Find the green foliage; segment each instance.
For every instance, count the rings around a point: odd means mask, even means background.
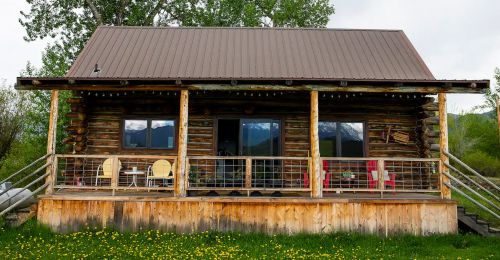
[[[487,153],[482,151],[475,151],[472,153],[467,155],[464,159],[464,163],[471,167],[482,175],[492,177],[500,177],[500,161],[498,157],[494,157]],[[464,168],[464,173],[468,173]]]
[[[65,235],[54,234],[46,227],[37,225],[33,219],[18,229],[0,229],[0,257],[7,259],[140,259],[331,259],[498,259],[498,246],[500,238],[496,237],[486,238],[471,234],[421,237],[409,236],[410,235],[382,238],[371,235],[351,234],[299,234],[295,236],[280,235],[270,236],[260,233],[241,234],[237,233],[222,233],[214,231],[182,235],[153,230],[145,230],[136,234],[115,232],[111,230],[102,230],[90,228],[82,232]]]
[[[17,92],[10,86],[6,86],[4,80],[0,85],[0,163],[3,157],[7,154],[11,146],[17,139],[22,131],[23,125],[23,120],[26,110],[27,105],[26,102],[27,92]]]
[[[449,114],[448,120],[449,126],[449,140],[450,152],[456,156],[461,160],[480,173],[486,176],[500,176],[500,155],[498,129],[496,118],[486,114],[479,114],[473,113],[478,110],[474,110],[466,112],[461,112],[455,115]],[[461,166],[454,165],[458,168]]]

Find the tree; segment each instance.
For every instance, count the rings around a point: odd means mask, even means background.
[[[329,16],[334,13],[333,5],[328,4],[328,0],[194,0],[147,0],[143,1],[117,0],[77,0],[71,1],[49,0],[26,0],[31,6],[30,12],[20,12],[23,18],[19,20],[21,24],[26,30],[27,34],[24,38],[27,42],[48,37],[56,38],[58,54],[71,63],[76,57],[97,27],[101,25],[122,26],[169,26],[173,25],[186,26],[206,26],[219,27],[246,26],[313,27],[325,27],[329,20]]]
[[[496,110],[496,98],[500,96],[500,68],[496,67],[494,73],[494,77],[496,81],[496,84],[489,89],[487,89],[485,94],[484,95],[485,103],[482,105],[476,107],[484,111],[493,110],[497,111]],[[496,113],[492,113],[492,118],[493,116],[496,120]]]
[[[26,101],[26,92],[17,92],[10,86],[6,86],[4,80],[0,86],[0,162],[8,152],[13,143],[16,141],[22,131],[23,123],[23,117],[26,111],[25,101]]]

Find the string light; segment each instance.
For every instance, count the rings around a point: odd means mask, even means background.
[[[97,98],[98,94],[98,93],[96,93],[95,95]]]
[[[339,93],[338,98],[340,98],[341,97]]]
[[[162,92],[158,93],[161,95],[162,95]]]
[[[325,96],[325,94],[323,94],[323,99]]]
[[[353,97],[355,97],[355,94],[353,92]]]
[[[348,98],[348,95],[346,93],[346,98]]]
[[[259,93],[259,98],[261,95],[261,93]]]
[[[102,96],[105,97],[105,96],[104,92]]]
[[[177,92],[174,92],[174,96],[176,96]]]
[[[251,93],[251,97],[253,97],[253,93]]]
[[[154,95],[155,93],[153,90],[152,94]]]
[[[90,95],[90,92],[88,92],[88,95]]]
[[[331,98],[333,98],[333,94],[332,93]]]
[[[246,96],[246,92],[244,92],[245,97]]]
[[[239,95],[239,92],[237,92],[237,95]]]
[[[112,97],[112,93],[110,93],[110,97]]]
[[[393,94],[392,97],[393,98],[396,96]]]
[[[267,92],[266,94],[266,97],[269,96]]]
[[[276,96],[276,93],[273,93],[273,96]]]

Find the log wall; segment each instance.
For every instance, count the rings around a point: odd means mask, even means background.
[[[419,94],[393,94],[382,94],[320,93],[319,108],[319,120],[333,120],[337,119],[354,120],[365,120],[368,124],[369,147],[367,157],[432,157],[432,150],[440,133],[433,128],[439,121],[435,117],[436,105],[433,98],[423,97]],[[310,148],[309,133],[310,92],[213,92],[191,91],[189,105],[188,134],[188,156],[203,155],[207,156],[216,155],[215,138],[215,118],[228,117],[270,117],[281,118],[284,131],[282,156],[307,156]],[[120,142],[121,121],[123,117],[131,116],[144,117],[179,117],[179,92],[164,93],[140,92],[123,94],[116,96],[118,92],[91,94],[78,92],[79,97],[68,99],[72,109],[67,115],[71,119],[71,125],[65,128],[72,137],[64,142],[68,144],[68,153],[72,153],[75,142],[76,153],[95,154],[139,154],[176,155],[176,150],[122,150]],[[383,130],[390,126],[393,130],[410,134],[410,141],[408,145],[391,142],[386,144],[382,137]]]
[[[318,200],[304,199],[300,200],[278,199],[239,199],[189,199],[169,198],[157,199],[137,198],[133,199],[107,198],[83,200],[77,197],[70,199],[60,198],[49,199],[45,198],[40,199],[38,209],[38,221],[49,226],[53,231],[62,233],[75,232],[91,227],[103,227],[135,232],[150,229],[162,230],[167,232],[186,233],[209,231],[213,229],[221,231],[259,232],[270,234],[326,233],[341,232],[354,232],[384,236],[410,234],[423,236],[437,234],[457,234],[457,210],[455,201],[390,200],[331,200],[326,199]]]

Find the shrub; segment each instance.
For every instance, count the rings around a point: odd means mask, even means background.
[[[464,162],[479,173],[485,176],[492,177],[500,177],[500,159],[481,151],[476,151],[469,154],[465,157]],[[464,173],[469,174],[473,174],[464,169]]]

